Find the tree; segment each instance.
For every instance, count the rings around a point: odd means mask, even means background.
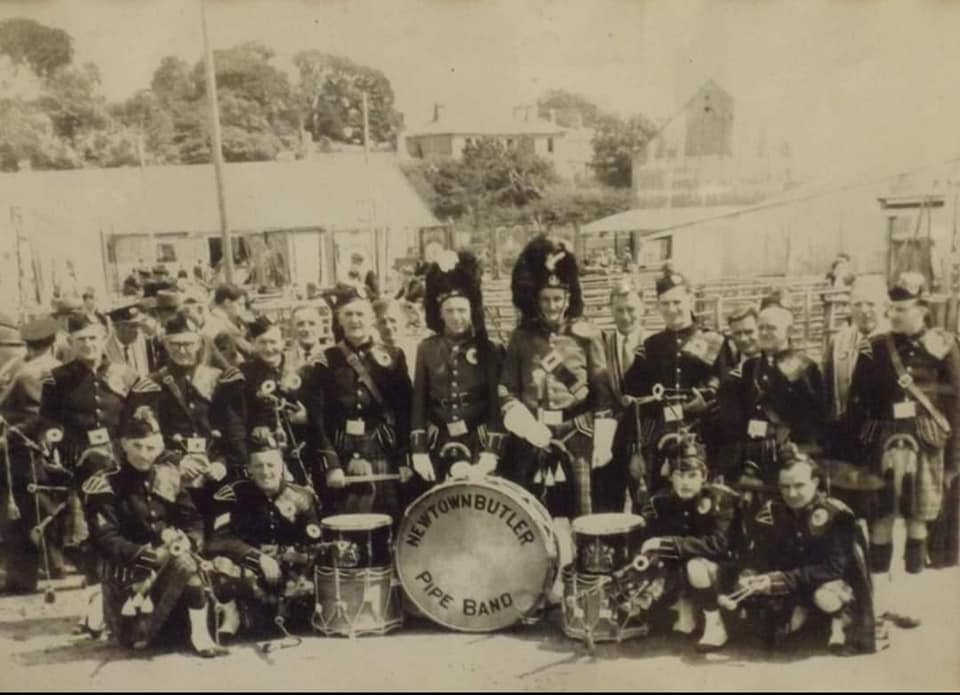
[[[656,126],[651,120],[639,114],[625,119],[616,116],[606,115],[599,118],[595,126],[596,130],[593,141],[594,156],[592,162],[596,177],[601,182],[614,187],[630,187],[633,159],[642,149],[656,131]]]
[[[70,169],[82,166],[82,160],[73,149],[57,136],[50,118],[32,105],[17,99],[2,99],[0,103],[0,121],[5,125],[0,131],[0,171],[19,171],[21,162],[28,161],[33,169]]]
[[[38,77],[47,78],[71,63],[73,58],[72,38],[63,30],[45,26],[35,21],[24,18],[13,18],[0,22],[0,54],[8,56],[16,68],[25,65]]]
[[[435,163],[430,162],[420,163],[407,167],[407,174],[414,186],[425,198],[436,215],[442,219],[472,216],[474,225],[478,227],[493,220],[501,209],[525,208],[541,198],[548,185],[557,180],[551,164],[530,152],[508,146],[492,138],[482,138],[466,146],[461,160],[445,160]]]
[[[550,89],[538,101],[538,115],[542,118],[550,118],[552,114],[556,123],[564,127],[574,127],[580,124],[586,127],[593,127],[603,115],[599,107],[582,95],[560,89]]]
[[[362,144],[363,132],[362,107],[363,92],[367,93],[369,131],[372,144],[393,144],[402,118],[394,107],[394,94],[388,78],[379,70],[357,64],[346,58],[313,50],[299,52],[293,59],[300,75],[299,89],[306,127],[317,142],[325,138],[336,142]]]
[[[91,62],[79,67],[71,66],[62,68],[48,78],[45,83],[44,93],[37,99],[36,106],[48,114],[58,135],[72,145],[80,135],[86,131],[106,128],[109,122],[105,98],[99,93],[100,77],[98,68]]]

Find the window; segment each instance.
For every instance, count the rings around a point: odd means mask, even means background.
[[[158,243],[157,246],[156,257],[157,261],[162,263],[175,262],[177,259],[175,247],[173,243]]]
[[[672,254],[672,237],[667,237],[643,240],[640,247],[639,260],[640,265],[648,267],[652,266],[656,266],[671,258]]]

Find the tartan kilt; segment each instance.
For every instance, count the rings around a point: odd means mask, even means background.
[[[161,633],[178,604],[183,605],[180,600],[189,580],[198,573],[199,569],[194,559],[188,555],[182,555],[172,559],[161,569],[148,593],[154,605],[154,611],[148,614],[138,613],[133,616],[122,616],[123,605],[151,574],[150,570],[138,566],[102,559],[99,567],[103,596],[104,620],[109,630],[122,645],[130,647],[137,643],[150,644]]]

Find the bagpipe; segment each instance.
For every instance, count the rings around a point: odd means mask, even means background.
[[[303,405],[288,398],[288,394],[299,390],[302,385],[302,378],[297,374],[289,374],[279,384],[271,378],[262,382],[257,391],[257,398],[271,409],[273,416],[273,425],[269,430],[275,444],[293,460],[305,484],[312,489],[314,482],[312,476],[302,457],[302,452],[305,442],[298,442],[290,419],[303,413]]]
[[[227,470],[223,462],[214,458],[217,446],[222,437],[220,430],[211,430],[209,439],[201,437],[185,437],[180,434],[174,434],[171,438],[174,448],[185,457],[200,465],[199,473],[185,481],[188,488],[201,488],[209,482],[219,483],[227,477]]]
[[[58,428],[48,429],[39,443],[35,441],[16,425],[11,425],[0,415],[0,447],[4,461],[4,471],[6,488],[5,513],[7,521],[19,521],[24,517],[14,494],[13,466],[10,451],[10,436],[14,435],[19,443],[29,452],[30,470],[30,481],[26,486],[26,492],[33,498],[35,523],[28,533],[29,541],[40,549],[48,584],[44,592],[44,600],[48,603],[56,603],[56,593],[53,586],[46,532],[47,528],[69,508],[68,494],[74,489],[74,473],[63,466],[56,445],[63,440],[63,430]],[[66,497],[50,510],[46,498],[41,500],[42,493],[62,493]],[[48,475],[65,484],[55,485],[41,484],[38,472],[38,465]],[[44,505],[49,509],[44,517]]]

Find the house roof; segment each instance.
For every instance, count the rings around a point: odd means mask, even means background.
[[[235,231],[308,228],[355,229],[369,226],[401,228],[429,227],[440,224],[403,175],[393,154],[371,154],[368,159],[358,154],[331,154],[303,161],[234,163],[224,166],[225,194],[229,227]],[[155,167],[43,171],[0,175],[0,198],[31,211],[45,221],[44,226],[63,233],[95,228],[109,234],[154,234],[168,232],[215,232],[220,229],[214,168],[211,164]]]
[[[561,135],[569,131],[565,128],[546,120],[532,116],[526,120],[513,118],[508,114],[481,114],[475,111],[459,114],[442,112],[439,120],[429,122],[418,128],[414,128],[406,133],[407,137],[435,135],[492,136],[523,135]]]
[[[733,206],[702,206],[698,207],[650,208],[633,209],[596,220],[582,227],[582,232],[591,233],[609,231],[635,231],[652,234],[662,230],[703,220],[719,217],[740,211],[745,208]]]

